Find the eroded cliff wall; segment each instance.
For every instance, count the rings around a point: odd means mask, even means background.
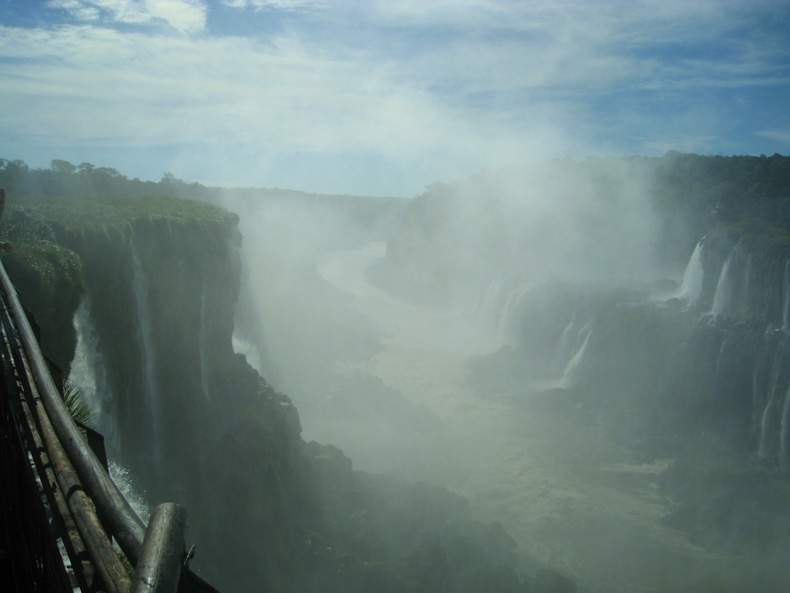
[[[125,466],[151,505],[170,500],[184,505],[190,514],[188,540],[197,544],[197,555],[191,566],[221,591],[435,591],[476,591],[493,582],[498,591],[543,591],[543,587],[519,571],[512,541],[499,525],[484,526],[472,520],[465,500],[438,488],[371,477],[352,470],[351,461],[333,447],[302,441],[297,411],[287,397],[273,390],[232,346],[234,309],[238,300],[240,268],[237,216],[215,207],[165,198],[147,200],[28,200],[7,209],[0,231],[16,248],[2,260],[42,326],[42,348],[67,371],[78,343],[90,337],[98,420],[113,456]],[[571,581],[544,570],[541,578],[562,583],[566,592],[576,589]]]

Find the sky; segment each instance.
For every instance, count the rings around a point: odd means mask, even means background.
[[[409,197],[421,193],[426,185],[537,159],[597,155],[661,155],[669,151],[721,154],[790,154],[790,2],[779,0],[508,0],[0,0],[0,158],[23,160],[30,166],[46,168],[54,158],[115,168],[128,177],[159,180],[166,171],[181,179],[214,185],[276,187],[324,193]]]

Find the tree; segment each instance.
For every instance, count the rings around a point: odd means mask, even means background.
[[[55,159],[51,161],[51,169],[56,173],[71,175],[75,172],[76,166],[64,160]]]

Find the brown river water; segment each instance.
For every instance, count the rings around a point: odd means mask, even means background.
[[[545,564],[576,579],[580,591],[601,592],[730,591],[727,580],[741,569],[742,559],[717,556],[691,544],[683,533],[660,524],[672,503],[661,497],[655,477],[673,461],[669,459],[643,464],[634,461],[631,455],[598,435],[594,427],[580,425],[556,414],[518,409],[503,402],[477,397],[466,384],[468,356],[485,353],[472,314],[414,305],[372,286],[364,271],[385,253],[385,243],[373,243],[361,249],[328,253],[317,265],[323,279],[347,296],[350,306],[370,320],[379,333],[383,348],[366,360],[336,365],[332,373],[361,373],[378,377],[384,385],[401,393],[409,402],[423,406],[439,419],[435,428],[402,431],[376,422],[340,423],[326,421],[326,416],[293,398],[300,411],[305,439],[338,445],[360,470],[397,474],[409,480],[423,480],[440,485],[467,498],[477,519],[501,522],[516,542],[526,569]]]

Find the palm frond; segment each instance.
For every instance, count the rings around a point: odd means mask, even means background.
[[[63,389],[63,400],[70,414],[75,421],[84,425],[89,425],[93,418],[93,409],[85,400],[84,395],[80,389],[74,383],[66,382]]]

